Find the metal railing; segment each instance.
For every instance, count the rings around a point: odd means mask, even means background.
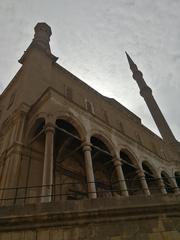
[[[88,199],[88,195],[94,192],[88,192],[87,187],[90,183],[82,182],[81,183],[77,182],[68,182],[66,183],[62,183],[50,185],[28,186],[17,187],[7,188],[0,188],[0,206],[22,205],[35,203],[46,202],[57,202],[61,200],[77,200]],[[125,179],[126,184],[128,189],[124,190],[121,190],[119,186],[120,182],[118,181],[110,185],[102,182],[95,182],[97,198],[110,198],[116,196],[122,196],[123,191],[128,191],[129,195],[144,195],[143,190],[139,179],[135,180],[129,179]],[[148,187],[149,190],[152,195],[161,194],[161,188],[158,184],[159,179],[153,179],[152,182],[149,182]],[[173,193],[177,192],[178,187],[174,187],[170,185],[166,185],[165,188],[167,193]],[[145,179],[148,181],[152,180],[152,179]]]

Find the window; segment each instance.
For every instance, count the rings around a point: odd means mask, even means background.
[[[93,104],[86,99],[85,100],[85,106],[87,111],[94,114],[94,111]]]

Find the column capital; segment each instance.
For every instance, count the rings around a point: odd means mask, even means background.
[[[82,146],[82,150],[85,151],[91,151],[92,149],[92,144],[90,142],[86,141],[81,144]]]
[[[144,178],[145,176],[145,174],[143,170],[141,169],[137,169],[139,170],[136,170],[137,175],[140,177]]]
[[[53,123],[49,122],[47,124],[46,122],[45,129],[45,133],[50,132],[54,133],[55,131],[55,125]]]
[[[115,156],[112,158],[113,164],[114,162],[115,168],[117,166],[121,166],[122,164],[121,159],[119,157]]]

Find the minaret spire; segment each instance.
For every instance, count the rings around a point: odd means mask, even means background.
[[[143,97],[146,103],[159,131],[164,141],[171,144],[177,143],[177,141],[174,136],[170,128],[161,111],[159,107],[152,94],[152,91],[150,87],[148,86],[143,78],[143,76],[142,72],[138,70],[138,68],[131,58],[130,57],[126,51],[126,54],[129,64],[131,70],[133,74],[132,76],[137,83],[139,87],[141,96]]]

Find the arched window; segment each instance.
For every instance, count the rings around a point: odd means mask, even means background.
[[[164,171],[161,172],[161,177],[163,180],[165,187],[165,188],[168,194],[169,193],[174,193],[174,188],[173,183],[171,179],[168,174]]]
[[[92,150],[91,155],[92,153],[92,158],[94,173],[95,181],[96,185],[97,195],[100,198],[112,197],[114,194],[118,192],[116,185],[117,180],[115,174],[115,169],[112,161],[112,157],[110,152],[103,140],[102,140],[97,136],[92,136],[91,138]]]
[[[57,201],[60,199],[72,199],[76,200],[80,199],[87,198],[87,192],[86,179],[84,162],[84,158],[82,150],[82,143],[80,139],[80,135],[75,127],[68,121],[61,119],[56,119],[56,127],[54,143],[54,181],[55,185],[54,190],[55,200]]]
[[[142,194],[143,193],[140,181],[138,174],[138,171],[139,169],[136,163],[135,159],[132,154],[128,151],[124,149],[120,151],[120,156],[122,163],[122,168],[124,175],[124,176],[126,183],[129,194],[130,195]]]
[[[159,193],[160,187],[159,189],[158,179],[155,175],[154,169],[152,167],[148,162],[144,161],[142,164],[142,165],[144,172],[146,181],[148,185],[149,190],[151,193],[151,194],[155,193]]]
[[[178,171],[176,171],[175,174],[175,179],[178,187],[180,188],[180,172]]]

